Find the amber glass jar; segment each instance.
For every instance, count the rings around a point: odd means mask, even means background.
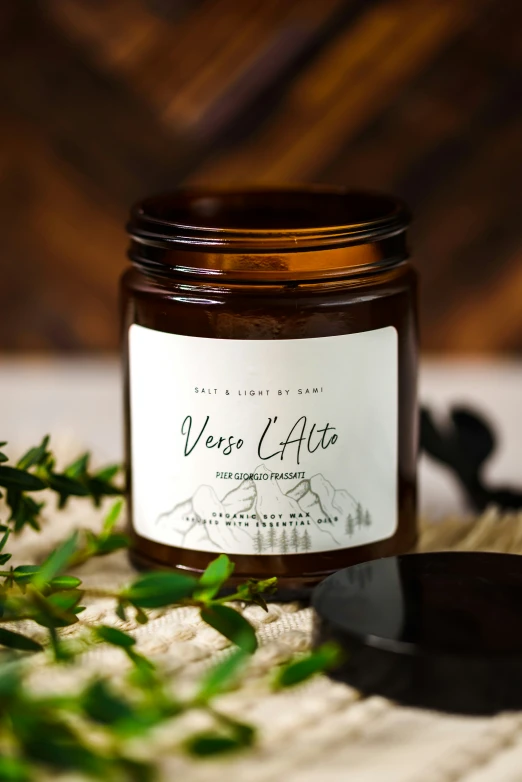
[[[186,190],[147,199],[133,209],[129,226],[131,267],[122,278],[123,337],[125,364],[127,456],[132,557],[137,566],[177,568],[198,573],[220,552],[233,557],[237,578],[278,576],[281,585],[291,588],[314,583],[335,570],[360,561],[404,552],[414,544],[416,533],[415,487],[417,446],[415,274],[407,260],[405,233],[409,215],[403,204],[388,196],[317,187],[295,189],[230,191]]]

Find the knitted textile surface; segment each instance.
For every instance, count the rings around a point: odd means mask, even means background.
[[[380,697],[363,698],[351,687],[320,677],[293,690],[272,693],[267,682],[273,666],[310,646],[312,611],[297,604],[271,604],[267,613],[257,606],[236,606],[256,628],[260,645],[237,691],[222,697],[219,707],[258,727],[260,736],[253,750],[221,760],[192,760],[172,750],[179,728],[168,724],[147,744],[147,754],[158,759],[164,780],[183,779],[187,782],[209,782],[213,780],[247,780],[251,782],[313,782],[338,782],[352,780],[359,782],[513,782],[522,780],[522,713],[501,714],[493,718],[462,717],[400,707]],[[204,669],[228,653],[228,641],[202,622],[195,608],[178,608],[152,612],[148,625],[123,624],[114,614],[114,602],[106,598],[89,599],[79,624],[64,631],[72,635],[89,622],[103,622],[133,632],[140,650],[149,656],[182,688],[189,685]],[[422,526],[419,549],[425,551],[457,549],[522,553],[522,514],[502,514],[492,509],[476,520],[450,519]],[[49,667],[41,654],[31,658],[33,686],[48,691],[66,688],[100,673],[117,675],[122,669],[122,653],[118,650],[101,644],[64,671]],[[100,516],[78,501],[63,513],[48,512],[43,533],[27,532],[14,544],[15,564],[40,561],[74,526],[96,528]],[[87,586],[103,588],[120,586],[136,577],[124,554],[120,553],[89,562],[77,571]],[[45,631],[27,627],[35,638]]]

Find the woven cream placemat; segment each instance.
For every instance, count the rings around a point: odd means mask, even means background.
[[[468,718],[404,708],[378,697],[362,698],[352,688],[321,677],[292,691],[271,694],[266,679],[275,664],[310,646],[311,609],[293,605],[270,604],[268,615],[256,606],[240,608],[257,629],[260,645],[240,688],[222,699],[221,708],[259,727],[258,746],[246,753],[217,761],[192,761],[171,750],[177,735],[175,727],[162,729],[146,749],[160,761],[165,780],[183,779],[189,782],[209,782],[213,780],[247,780],[251,782],[313,782],[343,782],[348,779],[361,782],[511,782],[522,780],[522,713],[500,715],[494,718]],[[227,643],[221,636],[201,622],[196,609],[182,608],[158,612],[146,626],[123,625],[114,614],[111,600],[90,600],[81,622],[104,621],[134,632],[141,650],[155,659],[184,688],[213,661],[227,653]],[[522,553],[522,514],[500,514],[492,509],[477,520],[451,519],[423,526],[420,543],[421,550],[486,550]],[[49,514],[43,534],[27,533],[16,543],[15,556],[16,562],[40,561],[73,526],[96,527],[100,518],[81,503],[72,504],[67,513]],[[63,688],[84,677],[122,672],[122,655],[118,650],[100,646],[82,656],[81,661],[63,674],[51,676],[41,654],[34,657],[34,685],[49,689]],[[91,586],[121,585],[135,576],[123,553],[86,564],[78,573]]]

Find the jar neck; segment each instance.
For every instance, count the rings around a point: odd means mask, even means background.
[[[338,247],[318,247],[304,251],[300,249],[282,252],[261,251],[239,252],[221,251],[215,252],[210,249],[195,247],[191,249],[170,246],[158,241],[145,240],[141,237],[132,237],[129,258],[138,266],[163,276],[179,278],[183,277],[253,284],[261,284],[316,281],[337,279],[380,271],[403,262],[408,256],[404,230],[395,234],[362,244],[354,244]]]

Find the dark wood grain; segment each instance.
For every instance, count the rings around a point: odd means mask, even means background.
[[[143,194],[189,182],[247,183],[319,181],[392,190],[410,202],[416,216],[411,238],[422,277],[423,345],[429,351],[518,351],[522,349],[522,229],[520,219],[522,115],[522,4],[514,0],[320,0],[11,0],[0,6],[0,207],[1,223],[0,348],[4,350],[111,350],[117,346],[117,279],[126,262],[124,226],[129,205]]]

